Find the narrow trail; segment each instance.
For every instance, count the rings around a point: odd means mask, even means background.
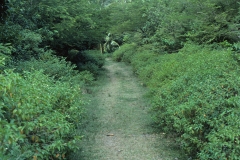
[[[87,136],[83,138],[81,146],[82,150],[78,154],[75,159],[92,160],[169,160],[179,160],[183,158],[176,144],[169,138],[165,138],[164,133],[155,133],[151,125],[151,118],[148,112],[148,106],[144,97],[146,92],[145,88],[141,86],[141,82],[133,74],[131,67],[127,66],[123,63],[119,63],[113,62],[108,58],[104,67],[107,74],[106,76],[97,90],[93,92],[93,99],[89,106],[90,112],[94,115],[90,117],[91,121],[87,122],[86,129],[83,134]]]

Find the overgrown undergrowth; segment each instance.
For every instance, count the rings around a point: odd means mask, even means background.
[[[22,160],[68,159],[68,154],[78,149],[78,143],[81,139],[82,135],[77,131],[84,118],[85,107],[87,95],[83,95],[84,89],[91,85],[94,78],[93,74],[88,69],[81,72],[74,70],[76,66],[66,61],[62,58],[55,56],[50,52],[45,52],[37,59],[33,58],[29,60],[11,61],[11,47],[1,44],[0,45],[0,127],[0,159],[3,160],[15,159]],[[93,63],[103,63],[103,57],[100,61],[96,56]],[[95,73],[100,67],[95,67]]]

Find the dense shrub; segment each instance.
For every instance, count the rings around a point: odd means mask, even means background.
[[[0,79],[1,83],[0,88],[0,120],[1,118],[0,126],[0,159],[65,159],[68,152],[77,149],[76,141],[79,139],[75,130],[82,114],[83,110],[83,101],[81,100],[79,86],[77,85],[71,85],[67,83],[56,81],[43,74],[42,71],[25,72],[21,75],[5,70],[4,74],[0,74]]]
[[[74,56],[75,62],[77,66],[78,70],[82,71],[86,70],[89,71],[95,75],[97,75],[98,71],[104,64],[105,58],[99,51],[95,50],[86,50],[88,51],[80,52]]]
[[[236,129],[240,127],[237,121],[240,115],[237,112],[239,111],[238,102],[239,85],[238,66],[232,57],[232,51],[212,51],[208,49],[201,49],[196,52],[187,52],[186,47],[182,53],[172,56],[173,61],[167,61],[158,65],[159,67],[155,70],[151,80],[151,87],[155,88],[153,101],[154,105],[153,108],[155,120],[165,131],[171,131],[176,132],[181,136],[180,140],[183,147],[188,153],[194,156],[198,155],[202,159],[237,159],[240,154],[240,150],[236,145],[240,135],[240,132]],[[190,45],[190,49],[196,47]]]
[[[33,58],[28,61],[11,61],[9,58],[12,52],[11,44],[0,44],[0,65],[1,69],[0,76],[0,159],[6,160],[13,159],[25,160],[30,159],[38,160],[43,159],[66,159],[68,153],[77,149],[77,141],[81,138],[76,131],[81,121],[84,110],[84,98],[81,93],[80,86],[88,84],[93,80],[93,76],[88,72],[84,72],[80,73],[73,70],[74,66],[64,60],[53,55],[51,51],[44,52],[39,56],[38,60]],[[5,63],[6,59],[9,59],[7,66]]]
[[[22,60],[28,60],[33,57],[38,58],[43,52],[44,54],[44,49],[39,47],[40,43],[42,42],[42,38],[41,35],[33,31],[27,30],[23,30],[21,31],[20,31],[15,43],[14,46],[15,49],[13,53],[14,58]]]
[[[152,109],[153,117],[157,125],[166,132],[172,132],[176,133],[183,148],[192,158],[209,159],[238,159],[240,155],[240,147],[239,143],[240,133],[239,128],[240,124],[238,119],[240,118],[239,109],[240,104],[239,97],[240,87],[239,70],[239,63],[235,60],[238,56],[231,51],[231,49],[213,50],[211,48],[190,44],[186,44],[184,48],[177,54],[173,54],[159,55],[143,51],[134,55],[131,61],[136,71],[142,79],[148,86],[151,90],[152,104]]]
[[[119,62],[120,61],[124,61],[130,63],[130,60],[136,50],[137,45],[134,43],[130,44],[126,44],[122,45],[119,49],[114,52],[112,57],[113,59],[114,60]]]
[[[42,70],[44,74],[45,74],[59,81],[66,82],[73,84],[78,84],[82,85],[91,84],[94,79],[93,74],[88,71],[80,72],[76,69],[76,65],[72,64],[71,63],[66,61],[65,59],[51,54],[51,50],[41,55],[39,59],[32,58],[31,60],[27,61],[21,61],[16,64],[12,66],[17,72],[21,73],[24,71]]]
[[[6,61],[7,61],[11,58],[10,57],[9,55],[10,55],[12,51],[12,47],[10,43],[4,44],[0,43],[0,68],[4,66]]]

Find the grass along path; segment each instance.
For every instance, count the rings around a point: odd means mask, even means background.
[[[81,150],[73,156],[72,160],[153,160],[174,160],[187,159],[179,151],[179,149],[172,139],[168,138],[162,133],[155,133],[151,123],[152,123],[151,118],[148,112],[148,105],[144,97],[146,92],[145,88],[141,86],[141,82],[133,75],[131,68],[123,63],[117,63],[107,59],[104,69],[104,76],[98,81],[99,85],[94,88],[91,88],[92,100],[87,108],[88,116],[87,121],[85,122],[83,127],[87,129],[81,134],[85,135],[81,143]]]

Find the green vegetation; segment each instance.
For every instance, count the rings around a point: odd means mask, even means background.
[[[104,38],[108,33],[112,33],[112,40],[120,44],[120,48],[113,53],[112,58],[117,61],[123,61],[131,64],[135,72],[150,89],[153,118],[159,128],[176,135],[182,147],[190,157],[197,159],[238,159],[240,155],[239,141],[240,137],[239,125],[239,70],[240,52],[239,35],[240,8],[238,0],[202,0],[198,1],[186,0],[71,0],[41,0],[33,1],[5,0],[0,3],[0,104],[0,159],[66,159],[69,153],[77,149],[77,142],[82,135],[78,134],[79,125],[84,118],[83,114],[87,96],[81,93],[98,78],[99,69],[104,65],[104,57],[98,50],[103,50]]]
[[[6,1],[2,4],[4,9],[1,13],[0,34],[0,102],[0,159],[6,160],[11,159],[25,160],[32,159],[36,160],[51,159],[68,159],[69,154],[78,150],[79,146],[78,144],[82,136],[78,131],[81,123],[83,119],[88,97],[83,95],[84,91],[97,77],[98,70],[104,65],[104,57],[97,51],[86,51],[82,54],[84,49],[93,49],[93,46],[101,41],[100,37],[103,37],[102,30],[98,27],[93,26],[97,24],[93,20],[92,14],[86,14],[97,8],[85,1],[68,1],[68,2],[56,0],[52,1],[19,1],[14,0],[12,1]],[[90,29],[78,31],[81,27]],[[77,14],[78,12],[86,13],[81,15]],[[99,32],[92,30],[98,28]]]
[[[0,76],[1,81],[0,90],[1,95],[0,114],[1,125],[0,148],[1,153],[0,158],[5,159],[64,159],[68,156],[69,152],[75,151],[78,147],[77,142],[82,137],[76,132],[80,123],[85,109],[83,107],[86,101],[82,94],[83,88],[92,83],[93,79],[93,75],[88,71],[79,72],[73,69],[75,65],[71,65],[63,59],[57,57],[48,53],[43,54],[41,58],[37,60],[34,58],[28,61],[20,61],[12,64],[6,54],[11,54],[11,47],[1,44],[1,66],[2,70]],[[8,64],[7,68],[4,63],[6,60]],[[17,66],[20,66],[15,69],[9,69]]]
[[[1,155],[1,159],[40,159],[60,157],[63,159],[65,157],[68,150],[73,150],[77,149],[76,142],[79,138],[75,130],[79,122],[78,120],[83,111],[82,107],[83,103],[79,96],[79,86],[70,86],[70,84],[61,82],[57,82],[45,75],[41,71],[25,72],[21,76],[18,74],[11,71],[5,71],[1,76],[1,89],[0,87],[1,95],[1,143],[0,147]]]
[[[198,45],[191,44],[187,44],[176,54],[158,55],[148,51],[143,50],[140,48],[125,62],[130,62],[133,66],[135,71],[143,81],[151,90],[150,94],[152,101],[152,110],[153,118],[157,126],[166,132],[175,133],[182,147],[188,154],[194,158],[207,159],[238,159],[240,153],[239,142],[240,133],[238,120],[240,116],[239,113],[239,64],[234,53],[231,49],[212,50],[210,47],[202,47]],[[115,57],[121,55],[122,58],[136,50],[134,47],[128,50],[128,53],[123,51],[120,55],[120,50],[116,51]]]
[[[235,1],[204,1],[198,2],[179,0],[177,1],[152,1],[148,4],[147,15],[148,18],[143,26],[145,32],[141,32],[128,30],[124,35],[132,35],[130,37],[120,49],[114,52],[113,59],[117,61],[124,61],[131,64],[134,68],[134,71],[151,90],[149,94],[152,102],[152,106],[151,110],[156,126],[166,132],[175,134],[177,139],[187,154],[194,159],[229,159],[236,160],[240,155],[239,141],[240,135],[238,118],[240,118],[239,111],[239,42],[239,28],[237,23],[239,22],[239,4]]]

